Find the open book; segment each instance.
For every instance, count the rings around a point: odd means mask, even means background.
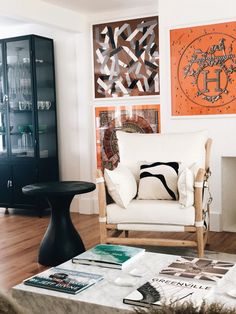
[[[97,282],[103,279],[103,276],[96,274],[65,269],[57,267],[54,267],[49,269],[30,278],[23,281],[24,284],[36,287],[47,289],[54,290],[71,294],[76,294],[87,288],[91,286]]]
[[[100,266],[104,267],[120,269],[127,267],[130,263],[134,261],[139,257],[145,253],[145,249],[127,246],[118,245],[104,244],[100,244],[87,251],[73,258],[71,262],[75,263]]]
[[[208,286],[197,282],[184,281],[181,279],[170,279],[159,276],[153,278],[128,295],[127,297],[123,299],[124,303],[133,305],[138,306],[159,306],[163,304],[172,304],[176,302],[181,302],[182,303],[186,301],[193,302],[196,306],[200,305],[203,300],[209,293],[212,286]]]

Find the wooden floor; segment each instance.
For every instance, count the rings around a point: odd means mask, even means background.
[[[13,286],[19,283],[24,279],[37,273],[45,269],[45,268],[37,263],[37,257],[39,245],[47,227],[50,215],[46,213],[42,218],[38,218],[37,213],[32,213],[16,210],[15,211],[11,210],[9,215],[4,215],[4,210],[0,209],[0,288],[7,291]],[[99,232],[98,215],[80,215],[76,213],[72,213],[72,219],[75,226],[79,232],[87,249],[99,243]],[[221,252],[236,254],[236,233],[223,232],[219,233],[211,232],[210,237],[210,244],[208,249]],[[171,233],[170,237],[175,239],[175,233]],[[186,234],[183,238],[188,239],[190,236]],[[145,236],[151,236],[151,233],[146,233]],[[161,232],[158,236],[162,236]]]

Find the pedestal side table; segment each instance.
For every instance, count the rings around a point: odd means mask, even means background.
[[[39,183],[28,185],[22,188],[22,192],[27,195],[34,195],[46,198],[51,208],[51,219],[45,234],[41,242],[39,251],[38,262],[43,265],[48,266],[55,266],[64,262],[85,251],[84,245],[79,234],[72,223],[70,215],[70,205],[72,200],[75,195],[93,191],[96,187],[94,183],[82,181],[62,181],[60,182],[53,182]]]

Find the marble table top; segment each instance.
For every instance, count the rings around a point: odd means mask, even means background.
[[[74,264],[70,261],[61,264],[60,267],[69,269],[101,274],[105,277],[103,280],[76,295],[72,295],[55,291],[28,286],[20,284],[12,288],[12,296],[23,306],[29,309],[32,314],[50,314],[54,313],[61,314],[69,313],[92,314],[125,314],[133,312],[133,307],[129,305],[123,304],[123,298],[151,278],[158,275],[159,271],[177,258],[177,255],[170,255],[147,252],[125,270],[118,270],[93,266]],[[227,292],[236,288],[236,266],[234,266],[217,285],[214,285],[213,292],[208,299],[208,301],[220,301],[229,306],[236,306],[236,298],[228,296]],[[134,286],[118,286],[114,281],[118,276],[124,279],[133,278],[134,282]],[[143,277],[133,277],[128,273],[134,269],[143,273]]]

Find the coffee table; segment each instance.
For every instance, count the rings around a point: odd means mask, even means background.
[[[53,182],[37,183],[25,186],[22,188],[22,192],[27,195],[34,195],[46,198],[51,208],[51,219],[46,232],[40,245],[38,261],[41,264],[47,266],[55,266],[60,264],[85,251],[85,247],[79,234],[72,223],[70,215],[70,205],[73,198],[76,194],[83,194],[95,190],[96,187],[94,183],[82,181],[60,181],[58,182]]]
[[[22,283],[12,288],[12,295],[23,306],[30,309],[31,313],[38,314],[46,313],[49,314],[63,314],[67,313],[76,314],[125,314],[133,312],[133,307],[129,305],[123,304],[122,300],[131,292],[144,283],[152,277],[158,274],[159,271],[177,258],[177,255],[172,255],[144,252],[146,253],[131,265],[124,271],[100,267],[74,264],[68,261],[59,266],[65,268],[100,274],[104,274],[104,280],[85,290],[75,295],[71,295],[50,290],[27,286]],[[236,284],[236,265],[218,284],[214,286],[212,295],[208,297],[208,301],[220,301],[229,306],[236,306],[236,299],[229,297],[226,292],[235,288]],[[131,287],[118,286],[114,283],[114,279],[120,276],[127,276],[127,273],[131,268],[141,268],[146,271],[145,275],[137,280],[135,286]]]

